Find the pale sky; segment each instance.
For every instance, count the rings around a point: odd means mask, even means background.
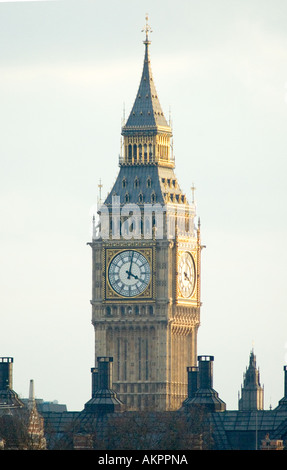
[[[134,101],[142,70],[144,49],[142,29],[148,12],[153,32],[150,51],[154,78],[159,98],[166,116],[172,115],[177,176],[182,188],[190,199],[192,182],[196,187],[197,212],[201,219],[202,241],[207,247],[202,254],[202,305],[197,354],[214,355],[214,387],[229,409],[238,409],[238,395],[253,346],[265,393],[264,408],[276,407],[283,394],[283,367],[287,362],[287,304],[286,281],[287,249],[286,129],[287,121],[287,4],[285,0],[179,0],[134,1],[60,0],[58,1],[0,2],[0,156],[1,160],[0,187],[1,240],[0,247],[1,310],[0,355],[14,357],[14,389],[22,398],[28,395],[30,378],[34,380],[36,397],[67,404],[69,411],[81,410],[91,395],[90,368],[94,366],[94,335],[91,320],[91,250],[89,246],[91,215],[98,196],[98,182],[102,179],[104,196],[110,190],[118,172],[121,123],[124,107],[127,116]]]

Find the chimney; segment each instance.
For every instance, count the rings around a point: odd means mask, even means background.
[[[0,390],[3,390],[12,389],[13,366],[13,358],[9,357],[0,357]]]
[[[0,405],[1,409],[9,409],[22,408],[24,405],[18,397],[17,393],[13,391],[12,387],[13,371],[13,357],[0,357]]]
[[[188,385],[187,390],[188,394],[187,398],[183,401],[182,406],[186,408],[189,404],[192,399],[193,399],[198,388],[198,367],[192,366],[188,366],[187,369],[188,381]]]
[[[98,388],[98,369],[96,368],[91,368],[92,378],[92,397],[96,396],[95,395],[95,393]]]
[[[187,410],[195,406],[200,406],[210,412],[218,412],[226,410],[226,405],[219,397],[217,392],[213,388],[213,366],[214,356],[198,356],[198,367],[191,367],[187,368],[188,376],[188,398],[183,403],[183,409]]]
[[[31,379],[30,382],[29,387],[29,391],[28,408],[31,410],[35,408],[36,404],[35,400],[34,385],[34,380]]]
[[[34,387],[34,382],[31,378],[29,388],[29,399],[30,401],[34,401],[35,400]]]
[[[198,356],[199,370],[199,385],[201,389],[212,389],[213,387],[213,366],[214,356]]]
[[[92,397],[85,405],[85,407],[82,413],[104,414],[122,411],[123,403],[118,399],[114,390],[112,390],[113,379],[112,375],[113,357],[101,357],[103,356],[97,358],[97,368],[91,368],[92,376]]]
[[[278,406],[274,409],[277,410],[282,410],[282,409],[286,410],[287,408],[287,368],[286,364],[283,368],[284,372],[284,395],[282,399],[280,400]]]
[[[193,398],[194,395],[198,388],[198,367],[196,367],[190,366],[192,367],[187,367],[188,377],[188,399]]]
[[[112,372],[113,358],[109,357],[99,357],[97,358],[98,364],[98,389],[101,390],[105,389],[109,390],[112,389]]]

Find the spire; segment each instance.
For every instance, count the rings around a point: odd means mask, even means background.
[[[169,132],[171,135],[171,129],[163,113],[158,97],[152,74],[149,51],[149,47],[151,43],[149,37],[149,33],[152,32],[151,28],[148,23],[148,16],[146,16],[146,24],[142,32],[146,33],[144,42],[145,48],[144,61],[142,74],[138,91],[133,107],[125,125],[122,127],[122,134],[127,135],[134,131],[155,130],[159,128],[164,128],[165,132]]]
[[[245,410],[243,411],[259,410],[263,409],[264,394],[264,390],[260,383],[260,377],[259,370],[256,365],[256,357],[253,348],[250,353],[249,362],[249,366],[246,370],[244,377],[243,386],[241,390],[241,397],[239,400],[239,411]]]

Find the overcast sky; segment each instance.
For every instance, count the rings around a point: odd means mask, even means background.
[[[202,297],[201,324],[198,337],[198,354],[214,355],[214,387],[230,409],[238,409],[238,395],[253,346],[265,392],[265,408],[276,407],[283,394],[283,365],[287,363],[287,300],[286,285],[287,247],[286,181],[287,69],[287,4],[285,0],[156,0],[143,2],[128,0],[103,2],[95,0],[58,0],[52,1],[0,2],[0,155],[1,163],[0,182],[0,279],[0,356],[14,356],[14,389],[22,398],[28,395],[30,379],[34,379],[36,397],[67,404],[69,411],[81,410],[91,394],[90,368],[94,366],[94,335],[91,320],[91,248],[85,244],[90,240],[91,213],[97,201],[99,179],[103,184],[103,195],[107,194],[117,176],[121,126],[124,108],[128,114],[135,98],[143,66],[145,14],[149,14],[152,29],[151,60],[157,92],[166,117],[172,115],[177,178],[190,200],[192,182],[196,187],[197,212],[201,219],[203,244],[207,246],[202,255]]]

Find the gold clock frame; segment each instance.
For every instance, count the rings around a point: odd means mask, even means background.
[[[181,249],[177,251],[177,262],[176,260],[177,265],[176,286],[176,297],[179,302],[183,302],[188,303],[193,302],[193,303],[198,301],[198,254],[197,250],[191,250],[187,247],[185,248],[181,248]],[[193,261],[194,267],[194,284],[192,293],[189,297],[185,297],[182,295],[179,283],[179,264],[181,257],[184,253],[189,253],[191,256]]]
[[[151,246],[147,247],[130,246],[126,246],[116,247],[118,248],[106,247],[103,250],[104,265],[103,280],[103,300],[107,303],[112,303],[116,301],[126,302],[130,303],[135,302],[139,302],[154,301],[155,299],[155,247]],[[141,253],[148,260],[150,267],[151,274],[151,278],[149,283],[147,287],[142,293],[135,296],[130,297],[126,297],[119,294],[114,291],[110,284],[108,277],[108,272],[109,266],[112,260],[118,254],[124,251],[135,251]]]

